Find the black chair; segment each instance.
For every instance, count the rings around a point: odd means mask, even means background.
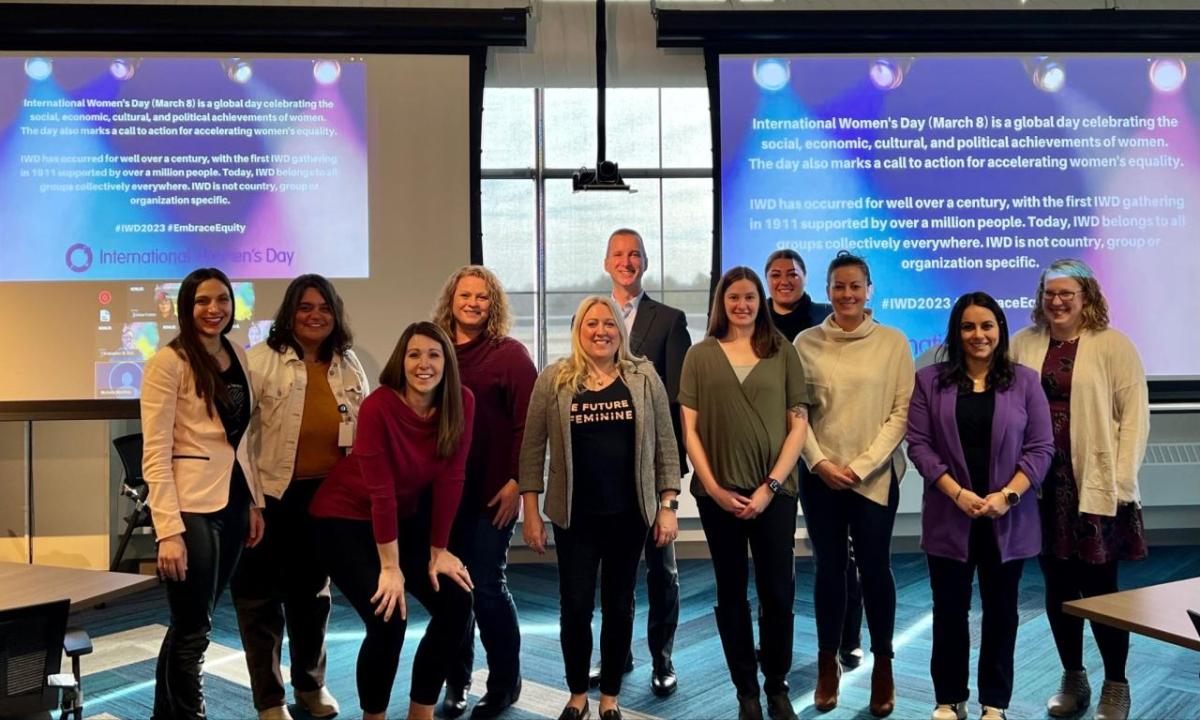
[[[50,718],[50,711],[59,708],[61,720],[73,715],[76,720],[83,720],[80,656],[93,652],[90,639],[83,630],[68,630],[66,626],[70,602],[64,599],[47,603],[0,611],[0,719],[27,720]],[[72,659],[72,673],[59,673],[63,651]]]
[[[148,491],[142,472],[143,436],[141,432],[116,438],[112,442],[121,460],[125,474],[120,493],[133,501],[133,509],[125,519],[126,524],[117,549],[110,566],[110,571],[114,573],[118,570],[133,533],[138,527],[151,527],[150,513],[146,502]]]

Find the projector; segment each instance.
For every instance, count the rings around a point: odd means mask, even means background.
[[[572,174],[573,192],[585,191],[612,190],[634,192],[621,178],[617,163],[610,161],[600,161],[596,169],[581,168]]]

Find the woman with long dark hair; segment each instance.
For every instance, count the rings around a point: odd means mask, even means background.
[[[769,716],[774,720],[794,719],[787,680],[792,661],[795,581],[794,556],[797,484],[796,465],[806,437],[809,398],[799,356],[772,324],[762,283],[752,269],[737,266],[724,274],[715,291],[706,339],[691,348],[684,361],[679,395],[688,456],[694,469],[691,490],[696,499],[716,578],[717,602],[714,612],[731,679],[737,694],[739,720],[762,720],[758,671],[761,664]],[[754,563],[761,651],[756,656],[751,611],[747,597],[748,577],[747,548]]]
[[[473,394],[461,384],[452,343],[441,329],[429,322],[417,322],[406,327],[379,378],[380,386],[362,403],[352,453],[337,464],[317,492],[310,510],[317,519],[324,561],[332,580],[365,623],[366,633],[357,660],[357,686],[364,720],[384,720],[407,625],[406,591],[419,600],[432,615],[414,659],[408,719],[430,720],[447,673],[469,624],[472,583],[464,563],[447,549],[453,521],[461,498],[475,406]]]
[[[984,720],[1003,720],[1012,695],[1014,654],[1018,625],[1018,589],[1025,559],[1039,554],[1041,538],[1036,496],[1053,452],[1049,407],[1035,371],[1015,364],[1008,356],[1009,337],[1006,316],[997,302],[984,292],[972,292],[959,297],[951,312],[940,362],[918,371],[908,416],[908,455],[925,481],[921,544],[927,555],[933,599],[933,645],[930,663],[937,703],[931,720],[964,720],[967,715],[970,642],[969,617],[973,578],[978,571],[983,618],[978,673],[979,700]]]
[[[201,268],[190,273],[181,284],[178,297],[179,335],[146,364],[140,402],[144,440],[143,469],[158,547],[157,564],[160,576],[165,580],[171,619],[157,660],[154,717],[162,719],[205,718],[201,667],[209,641],[214,607],[234,570],[244,546],[254,547],[263,538],[262,491],[250,456],[247,432],[254,400],[243,349],[226,339],[235,315],[234,293],[229,279],[217,268]]]
[[[328,279],[312,273],[295,278],[285,292],[266,341],[248,352],[251,382],[257,402],[250,427],[254,459],[266,498],[264,517],[272,528],[258,548],[245,552],[231,586],[256,710],[261,720],[290,719],[279,661],[286,626],[290,659],[290,677],[297,702],[316,718],[330,717],[340,711],[336,700],[325,687],[325,634],[331,607],[329,584],[308,507],[316,491],[337,461],[350,449],[359,409],[367,389],[367,378],[351,347],[352,337],[341,298]]]

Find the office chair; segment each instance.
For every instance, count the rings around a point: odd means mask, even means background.
[[[49,718],[52,709],[59,707],[61,720],[73,715],[74,720],[83,720],[80,657],[92,652],[91,640],[83,630],[68,630],[66,626],[70,601],[63,600],[0,611],[0,718],[27,720]],[[59,673],[63,651],[72,659],[72,673]]]
[[[129,498],[133,501],[132,511],[125,519],[126,525],[119,542],[118,547],[110,565],[110,571],[114,573],[118,570],[133,532],[140,527],[149,527],[151,523],[149,509],[146,502],[148,491],[142,472],[143,435],[138,433],[115,438],[112,443],[121,460],[124,470],[124,478],[120,492],[121,496]]]

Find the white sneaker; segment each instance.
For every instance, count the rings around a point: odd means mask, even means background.
[[[966,720],[967,716],[967,701],[963,701],[951,704],[938,704],[931,715],[931,720]]]
[[[1004,709],[984,705],[982,708],[981,720],[1006,720],[1006,715]]]

